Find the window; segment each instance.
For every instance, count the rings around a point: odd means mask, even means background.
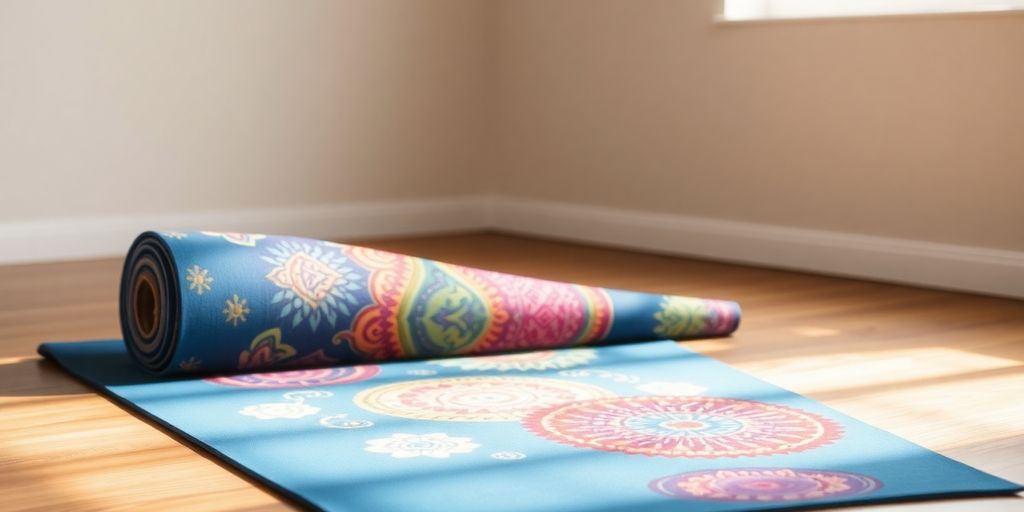
[[[1024,0],[724,0],[723,19],[727,21],[852,16],[865,16],[899,14],[1006,11],[1024,9]]]

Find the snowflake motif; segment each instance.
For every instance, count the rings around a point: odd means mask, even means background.
[[[368,440],[365,448],[366,452],[388,454],[393,458],[402,459],[420,457],[426,457],[438,459],[447,459],[453,454],[465,454],[471,452],[480,446],[467,437],[451,437],[443,433],[434,433],[421,435],[397,433],[387,438]]]
[[[293,329],[306,320],[312,330],[317,331],[323,319],[332,327],[337,326],[339,313],[350,317],[359,303],[354,293],[365,289],[365,285],[360,283],[361,278],[354,265],[349,266],[349,261],[339,250],[324,250],[324,246],[288,240],[280,242],[277,246],[268,248],[262,259],[275,266],[265,277],[281,289],[271,298],[271,303],[281,306],[280,318],[290,318]]]
[[[247,304],[247,299],[239,299],[238,294],[233,294],[232,299],[225,301],[226,307],[222,312],[226,317],[225,322],[232,323],[233,326],[237,327],[238,323],[246,321],[246,317],[251,311]]]
[[[297,419],[318,413],[321,409],[299,402],[284,402],[280,403],[267,403],[248,406],[239,411],[239,414],[254,417],[261,420],[280,419]]]
[[[164,235],[164,236],[178,240],[182,240],[188,236],[186,233],[175,231],[165,231],[160,233]]]
[[[179,368],[180,370],[189,372],[196,371],[200,368],[202,361],[194,357],[189,357],[189,358],[179,363]]]
[[[705,392],[708,388],[701,386],[684,382],[653,382],[637,386],[636,389],[653,395],[670,396],[692,396],[699,395]]]
[[[490,457],[497,460],[507,460],[505,461],[521,460],[527,458],[526,454],[520,452],[512,451],[500,451],[500,452],[491,453]]]
[[[197,265],[193,265],[192,267],[188,268],[186,272],[187,274],[186,279],[189,284],[189,290],[194,291],[197,295],[201,295],[205,292],[211,290],[211,285],[214,279],[209,273],[209,269],[204,269]]]

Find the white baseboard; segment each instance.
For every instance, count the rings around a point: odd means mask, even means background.
[[[495,198],[491,202],[494,227],[508,231],[613,246],[821,273],[1018,298],[1024,298],[1024,252],[1000,250],[751,223],[513,198]]]
[[[200,230],[288,234],[316,238],[350,239],[364,237],[408,235],[487,229],[488,225],[480,215],[484,208],[479,198],[469,197],[435,199],[367,201],[294,208],[274,208],[143,215],[60,220],[48,220],[0,224],[0,264],[83,259],[124,255],[135,236],[146,230]]]
[[[0,224],[0,264],[123,256],[134,236],[146,229],[285,233],[308,237],[341,239],[438,233],[490,229],[590,243],[845,276],[1019,298],[1024,298],[1024,252],[1010,251],[732,221],[507,197],[472,196],[436,199],[372,201],[300,208],[218,211]]]

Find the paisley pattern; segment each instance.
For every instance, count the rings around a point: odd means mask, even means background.
[[[500,335],[508,318],[501,296],[495,288],[452,265],[371,250],[352,247],[347,250],[354,261],[372,270],[369,279],[369,291],[375,303],[360,311],[353,321],[351,328],[338,332],[333,339],[336,344],[345,344],[368,359],[387,359],[459,354],[474,352],[491,343]]]
[[[305,320],[314,332],[324,322],[332,327],[338,324],[340,314],[350,316],[358,302],[352,292],[364,288],[365,273],[357,266],[351,265],[341,253],[318,245],[288,241],[283,241],[268,250],[268,254],[262,258],[274,266],[265,278],[282,289],[272,298],[271,303],[280,305],[280,318],[290,318],[290,327],[294,328]]]
[[[841,427],[832,421],[818,415],[782,405],[726,398],[673,396],[647,396],[639,397],[609,398],[563,404],[534,412],[523,422],[527,429],[542,437],[581,448],[654,456],[696,458],[746,457],[793,453],[812,449],[838,440],[842,433]]]
[[[359,265],[370,269],[369,290],[375,303],[359,311],[350,328],[339,331],[334,338],[334,344],[348,346],[367,359],[389,359],[461,354],[478,354],[530,348],[559,347],[591,342],[608,336],[612,323],[612,305],[607,293],[599,289],[513,276],[355,247],[346,247],[346,253]]]
[[[287,371],[241,374],[206,378],[204,381],[214,384],[236,387],[269,389],[325,386],[360,382],[377,376],[380,372],[380,367],[375,365],[355,366],[311,369]]]
[[[237,369],[253,369],[273,366],[287,360],[296,355],[294,347],[283,342],[280,328],[272,328],[261,333],[253,339],[248,350],[243,351],[239,356]]]
[[[865,495],[876,491],[883,486],[879,480],[868,476],[846,472],[806,469],[772,468],[740,468],[736,469],[707,470],[684,473],[658,479],[650,483],[650,488],[661,494],[678,499],[732,502],[798,502],[828,498],[841,498]]]
[[[467,352],[494,330],[501,329],[502,315],[492,315],[493,308],[500,303],[493,298],[495,290],[486,288],[446,268],[441,263],[423,262],[413,266],[412,281],[417,282],[418,290],[401,301],[399,312],[399,337],[405,354],[426,355],[458,354]]]
[[[368,389],[357,394],[353,399],[354,403],[366,410],[380,414],[419,420],[473,422],[518,421],[533,411],[544,407],[603,397],[615,396],[610,392],[595,386],[546,378],[481,376],[477,377],[458,377],[398,382]]]

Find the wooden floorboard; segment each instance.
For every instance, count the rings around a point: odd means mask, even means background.
[[[496,234],[478,234],[368,242],[364,245],[488,269],[600,286],[738,300],[743,308],[742,326],[731,338],[688,342],[687,346],[946,455],[1011,480],[1024,483],[1024,302],[1018,301],[535,240]],[[279,510],[291,507],[231,469],[177,441],[162,430],[102,398],[34,354],[40,341],[119,338],[116,299],[121,261],[93,261],[0,267],[0,510]],[[864,510],[1024,510],[1024,498],[989,498],[869,507]]]

